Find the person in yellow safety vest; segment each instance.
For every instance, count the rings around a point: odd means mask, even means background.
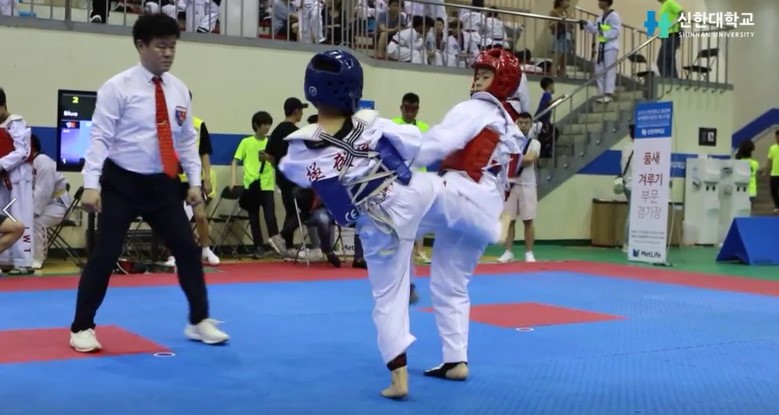
[[[612,102],[615,91],[617,68],[615,64],[619,53],[620,45],[621,19],[618,13],[611,8],[613,4],[613,0],[598,0],[598,6],[602,10],[602,14],[594,23],[583,20],[580,21],[580,27],[586,31],[598,36],[598,44],[597,55],[595,65],[595,73],[597,77],[597,84],[601,97],[598,98],[598,102],[603,103]]]
[[[420,132],[425,133],[429,128],[428,124],[417,119],[420,106],[420,99],[417,94],[409,92],[403,96],[400,108],[401,112],[401,116],[392,119],[393,122],[400,125],[407,124],[418,126]],[[420,237],[415,243],[412,255],[421,261],[426,263],[430,263],[430,259],[426,255],[423,250],[424,237]],[[415,304],[418,300],[415,284],[412,281],[411,286],[410,303]],[[421,167],[416,170],[423,171],[427,171],[426,167]]]
[[[254,134],[243,138],[236,149],[231,165],[231,189],[237,185],[237,169],[239,161],[243,166],[243,176],[242,185],[244,189],[239,200],[239,206],[247,212],[250,230],[255,248],[253,258],[258,259],[266,257],[270,253],[265,248],[266,243],[270,245],[269,239],[264,239],[260,223],[260,209],[262,211],[269,237],[278,235],[279,231],[275,211],[276,172],[274,168],[273,160],[266,150],[270,140],[267,135],[271,128],[273,120],[270,114],[264,111],[259,111],[252,116],[251,123]]]
[[[215,171],[211,169],[210,158],[212,151],[212,145],[209,132],[203,120],[193,116],[192,117],[195,129],[198,135],[196,141],[202,165],[202,188],[204,195],[204,200],[208,200],[214,197],[216,193],[216,176]],[[199,243],[202,249],[202,260],[209,265],[218,265],[220,261],[219,257],[211,250],[210,246],[209,225],[206,213],[206,203],[201,203],[194,207],[193,211]],[[189,187],[186,175],[183,172],[179,174],[179,178],[182,183],[182,198],[185,199]],[[165,264],[168,266],[175,266],[175,257],[169,256]],[[190,98],[193,96],[190,91]]]

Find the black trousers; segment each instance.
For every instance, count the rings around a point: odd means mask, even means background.
[[[294,233],[299,226],[297,218],[297,211],[295,207],[295,186],[291,185],[286,185],[284,186],[279,186],[282,198],[282,202],[285,212],[285,217],[280,234],[285,241],[287,246],[290,247],[293,245],[294,237]],[[307,208],[301,207],[302,211]]]
[[[770,193],[773,200],[774,206],[777,209],[779,209],[779,176],[770,176]]]
[[[251,234],[255,247],[262,247],[265,241],[262,234],[260,223],[260,209],[262,211],[269,237],[274,236],[279,233],[275,213],[275,194],[273,190],[262,190],[259,181],[255,181],[244,191],[239,202],[242,209],[246,210],[248,215]]]
[[[95,246],[82,273],[79,283],[75,316],[70,330],[77,332],[95,327],[94,319],[107,291],[110,277],[121,252],[131,223],[140,215],[170,249],[176,260],[179,283],[189,303],[189,323],[196,324],[209,317],[207,290],[200,255],[182,204],[179,190],[181,185],[178,178],[169,178],[163,174],[145,175],[135,173],[122,169],[109,159],[104,164],[101,180],[101,202],[102,208],[97,220],[98,232]]]

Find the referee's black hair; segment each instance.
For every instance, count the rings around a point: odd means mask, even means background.
[[[143,14],[139,16],[134,25],[132,31],[134,44],[140,40],[142,43],[148,45],[154,39],[175,36],[178,40],[180,37],[180,28],[178,22],[174,19],[162,13],[154,13],[152,14]]]
[[[7,106],[7,99],[6,94],[3,88],[0,87],[0,106],[4,107]]]

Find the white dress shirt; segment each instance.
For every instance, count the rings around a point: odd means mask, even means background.
[[[163,173],[157,132],[155,86],[152,80],[154,75],[139,64],[109,79],[98,91],[89,146],[87,152],[83,172],[85,189],[98,189],[104,161],[109,158],[121,168],[140,174]],[[188,89],[182,81],[169,73],[164,73],[161,77],[175,149],[190,186],[201,186],[201,163],[196,142],[197,135],[192,119],[191,102]]]

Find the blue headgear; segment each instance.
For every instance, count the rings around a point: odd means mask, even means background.
[[[309,63],[306,70],[304,85],[305,91],[305,98],[316,107],[323,105],[335,108],[351,114],[358,112],[363,88],[363,70],[358,60],[348,52],[340,50],[332,50],[316,54]]]

